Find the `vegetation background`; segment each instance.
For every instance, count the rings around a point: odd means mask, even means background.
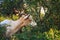
[[[37,23],[38,25],[35,27],[34,28],[30,27],[23,27],[22,29],[22,33],[19,32],[13,35],[10,39],[11,40],[60,40],[60,0],[3,0],[3,1],[0,5],[0,22],[6,19],[10,19],[17,20],[19,16],[14,15],[13,13],[13,9],[14,7],[20,10],[24,9],[26,13],[28,13],[32,15],[34,19]],[[47,12],[46,12],[44,17],[42,21],[40,18],[40,8],[42,5],[43,7],[48,9]],[[5,39],[4,35],[3,37],[5,29],[0,27],[0,40],[5,40]],[[27,7],[24,7],[25,4]],[[23,4],[24,4],[24,5],[23,6]]]

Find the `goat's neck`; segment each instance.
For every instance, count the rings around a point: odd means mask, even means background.
[[[13,24],[15,24],[15,27],[21,24],[21,19],[17,19],[19,20],[13,21]]]
[[[23,26],[21,21],[23,20],[21,19],[19,19],[13,22],[17,24],[14,26],[13,25],[13,29],[9,32],[8,31],[7,35],[11,35],[10,36],[14,34],[16,32]]]
[[[20,27],[18,26],[22,27],[23,25],[22,26],[23,20],[22,18],[19,19],[14,22],[17,22],[18,23],[16,27]]]

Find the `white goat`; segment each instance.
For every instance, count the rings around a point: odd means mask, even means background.
[[[11,36],[15,33],[22,27],[30,24],[30,25],[34,26],[38,25],[37,24],[33,19],[31,15],[22,15],[19,19],[15,21],[11,20],[5,20],[0,23],[0,25],[7,25],[6,28],[6,35],[7,37]]]

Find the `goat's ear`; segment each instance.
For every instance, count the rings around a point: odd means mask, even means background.
[[[30,15],[29,13],[26,17],[23,18],[28,19]]]
[[[28,19],[30,15],[31,14],[28,14]]]

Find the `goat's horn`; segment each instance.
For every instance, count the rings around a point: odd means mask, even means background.
[[[26,15],[23,13],[19,13],[19,16]]]

